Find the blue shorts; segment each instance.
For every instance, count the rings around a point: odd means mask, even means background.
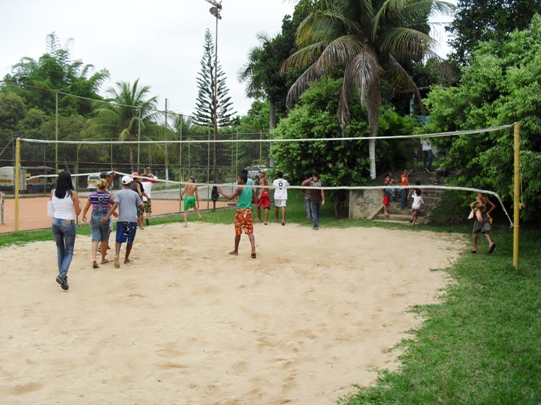
[[[132,244],[134,240],[136,234],[137,226],[137,222],[117,222],[116,243],[122,243],[127,242],[128,244]]]
[[[109,230],[109,220],[104,225],[102,222],[103,217],[107,214],[104,212],[93,212],[91,218],[90,224],[91,226],[91,230],[92,242],[108,242]]]

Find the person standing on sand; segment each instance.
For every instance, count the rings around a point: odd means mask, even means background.
[[[180,197],[180,202],[185,194],[187,195],[184,199],[184,227],[188,227],[187,217],[188,219],[188,210],[193,207],[200,221],[203,221],[203,219],[199,212],[199,203],[198,188],[194,181],[196,181],[194,176],[189,176],[189,182],[184,189]]]
[[[151,199],[152,199],[151,195],[153,186],[157,183],[157,177],[150,172],[146,174],[147,179],[144,179],[142,183],[144,183],[143,187],[145,192],[143,196],[144,211],[146,215],[145,222],[146,225],[149,226],[149,220],[152,213],[152,204]]]
[[[87,202],[83,210],[83,222],[87,221],[86,215],[91,205],[92,206],[91,219],[90,223],[91,229],[91,237],[92,241],[91,250],[93,261],[93,268],[99,268],[97,260],[98,245],[101,241],[101,264],[109,263],[106,257],[108,248],[109,232],[109,225],[110,219],[106,224],[102,223],[102,219],[107,213],[110,207],[113,203],[111,194],[107,192],[107,179],[101,179],[96,183],[97,191],[92,193],[88,197]]]
[[[145,192],[144,186],[143,186],[141,178],[137,172],[133,172],[132,175],[133,182],[131,184],[131,190],[137,193],[143,202],[144,197],[148,197]],[[142,209],[137,208],[137,217],[138,215],[137,223],[140,229],[143,230],[143,224],[144,208]]]
[[[219,187],[218,192],[228,200],[232,200],[238,196],[238,199],[235,220],[235,239],[234,250],[228,254],[237,256],[240,239],[243,231],[248,235],[251,246],[251,257],[256,259],[255,238],[253,233],[252,202],[256,202],[256,196],[253,188],[245,187],[237,187],[232,194],[229,195],[224,193]],[[245,173],[241,173],[238,177],[238,182],[239,186],[245,185],[247,181],[247,176]]]
[[[286,225],[285,224],[286,212],[286,204],[288,196],[287,193],[287,187],[289,187],[289,184],[287,180],[283,179],[283,174],[280,170],[277,173],[277,178],[273,182],[273,187],[276,187],[274,194],[275,208],[275,212],[276,222],[279,222],[279,210],[281,206],[282,212],[282,226]]]
[[[54,207],[54,212],[52,222],[52,231],[57,247],[57,258],[59,274],[56,278],[56,281],[64,291],[69,289],[67,274],[73,257],[76,234],[76,230],[75,217],[81,213],[81,206],[77,193],[74,189],[71,175],[68,171],[63,171],[58,175],[56,188],[51,191],[50,199]]]
[[[119,256],[122,243],[127,242],[124,264],[131,264],[132,262],[129,257],[137,231],[138,209],[143,211],[144,205],[138,193],[134,193],[131,188],[132,178],[126,175],[122,177],[121,181],[123,185],[122,189],[118,191],[114,199],[114,203],[102,220],[104,224],[108,222],[110,217],[118,206],[119,212],[117,220],[116,245],[114,264],[114,268],[120,268],[120,263]]]
[[[258,195],[257,211],[258,217],[258,222],[261,222],[261,208],[263,207],[265,214],[264,224],[267,225],[268,221],[268,217],[271,204],[270,199],[268,186],[269,182],[264,171],[260,171],[260,183],[261,187]]]

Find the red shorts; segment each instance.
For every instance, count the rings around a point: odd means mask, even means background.
[[[271,204],[268,192],[263,192],[262,191],[261,196],[258,202],[258,206],[259,208],[262,207],[265,209],[269,209]]]
[[[252,210],[249,208],[242,209],[237,209],[235,219],[235,235],[241,235],[243,230],[247,234],[253,234],[253,225]]]
[[[390,197],[388,196],[384,196],[383,199],[383,205],[389,205],[390,201]]]

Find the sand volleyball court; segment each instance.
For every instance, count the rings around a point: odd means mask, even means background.
[[[227,255],[233,246],[233,225],[215,225],[191,222],[187,229],[181,223],[148,227],[138,232],[132,254],[133,264],[116,270],[111,263],[92,269],[89,237],[78,236],[69,276],[70,291],[64,292],[56,282],[56,248],[53,241],[1,249],[0,318],[0,403],[11,404],[333,404],[339,396],[353,391],[351,384],[369,385],[375,381],[375,369],[396,367],[396,352],[390,349],[422,321],[406,311],[413,305],[433,303],[449,281],[444,271],[433,271],[450,266],[465,248],[464,238],[454,235],[371,228],[321,229],[316,232],[298,225],[256,224],[257,259],[251,259],[248,238],[243,236],[238,257]]]

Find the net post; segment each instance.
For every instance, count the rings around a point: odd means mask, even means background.
[[[519,250],[520,212],[520,136],[520,123],[514,123],[514,225],[513,248],[513,266],[516,270],[519,265]]]
[[[19,199],[20,177],[20,138],[17,138],[16,141],[15,165],[14,200],[15,205],[14,207],[15,219],[14,228],[14,232],[18,233],[19,229]]]

